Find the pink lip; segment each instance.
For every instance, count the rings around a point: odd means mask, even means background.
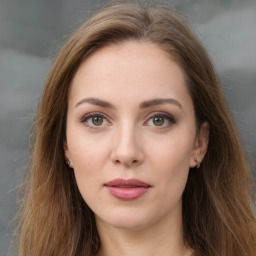
[[[148,191],[151,186],[148,184],[137,179],[130,179],[126,180],[122,179],[115,179],[103,185],[108,189],[108,190],[111,195],[119,199],[124,200],[133,200],[141,196]]]

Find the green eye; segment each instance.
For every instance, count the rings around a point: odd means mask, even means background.
[[[165,122],[165,118],[160,116],[156,116],[153,118],[153,122],[155,126],[162,126],[164,123]]]
[[[93,125],[98,126],[102,125],[103,123],[103,117],[99,116],[94,116],[93,118],[92,116],[92,121]]]

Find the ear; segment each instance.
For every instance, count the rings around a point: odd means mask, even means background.
[[[200,164],[202,162],[207,151],[209,138],[209,124],[208,122],[204,122],[201,126],[199,131],[196,137],[193,151],[191,156],[190,163],[190,168],[192,168],[196,166],[197,164],[196,157],[199,161]]]
[[[63,144],[63,147],[66,161],[67,165],[71,168],[73,168],[73,165],[70,153],[68,147],[66,139]]]

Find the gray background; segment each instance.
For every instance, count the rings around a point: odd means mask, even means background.
[[[68,37],[89,15],[93,11],[108,1],[56,0],[0,0],[0,175],[0,255],[6,255],[15,224],[12,220],[16,211],[17,192],[16,188],[28,160],[29,132],[38,98],[54,57],[60,47]],[[231,110],[243,140],[247,152],[255,161],[256,157],[256,116],[255,112],[256,106],[255,98],[256,94],[256,0],[182,0],[172,1],[161,1],[170,4],[189,18],[192,27],[198,35],[210,54],[224,88]]]

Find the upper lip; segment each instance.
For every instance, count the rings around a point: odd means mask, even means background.
[[[133,187],[151,187],[150,185],[138,179],[133,179],[135,178],[129,179],[122,179],[118,178],[110,181],[104,184],[105,186],[118,187],[128,187],[126,188]]]

